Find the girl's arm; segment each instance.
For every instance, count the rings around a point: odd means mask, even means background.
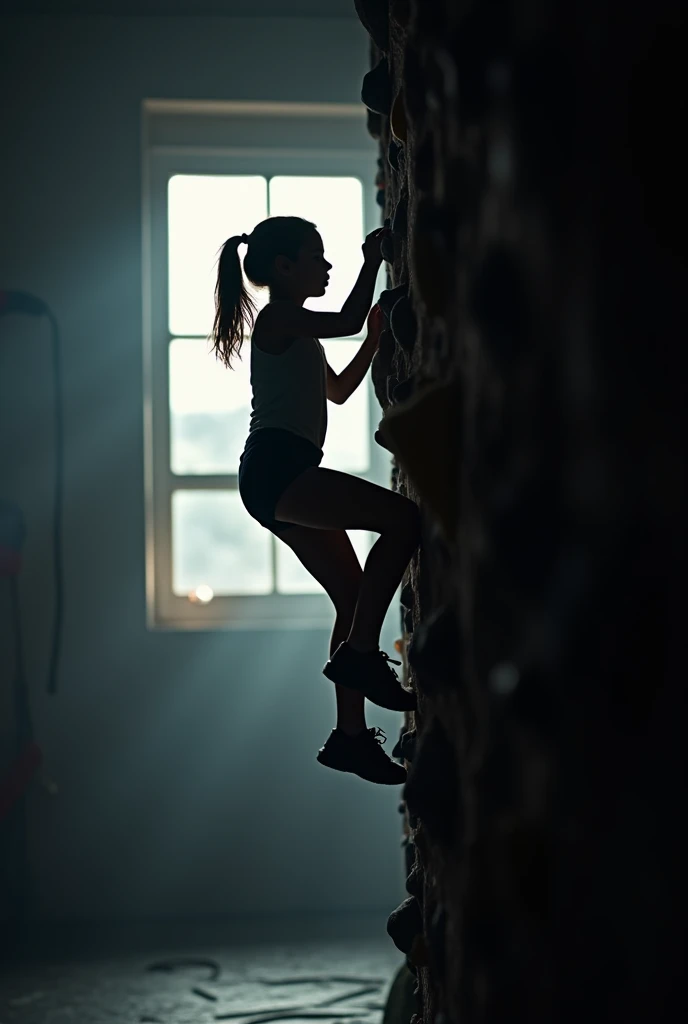
[[[379,337],[382,327],[383,315],[377,303],[371,310],[367,319],[368,333],[357,353],[352,360],[339,375],[334,375],[332,371],[328,369],[328,377],[331,372],[335,380],[330,380],[328,387],[328,397],[337,404],[343,404],[356,390],[367,373],[378,347]]]
[[[265,326],[282,334],[308,336],[322,338],[333,338],[356,334],[361,330],[371,305],[376,279],[382,260],[380,243],[386,228],[373,230],[367,237],[363,245],[364,263],[353,289],[338,313],[312,311],[285,301],[272,302],[261,311]]]

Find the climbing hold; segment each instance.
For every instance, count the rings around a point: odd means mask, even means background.
[[[379,188],[376,193],[376,202],[380,207],[384,209],[385,205],[386,197],[385,188]]]
[[[388,403],[391,403],[393,401],[392,396],[394,390],[398,385],[399,382],[397,376],[389,376],[387,379],[387,393]]]
[[[388,4],[387,0],[354,0],[355,9],[361,22],[366,29],[376,45],[381,50],[386,51],[389,46],[389,35]]]
[[[403,296],[395,303],[390,315],[390,325],[397,343],[409,354],[412,350],[415,343],[417,331],[417,320],[410,297]]]
[[[391,88],[387,58],[383,57],[375,67],[364,76],[362,84],[361,95],[362,101],[368,109],[383,115],[389,115],[391,110]]]
[[[385,315],[389,317],[393,307],[400,298],[408,293],[408,286],[405,284],[401,284],[393,288],[382,291],[379,296],[378,302]]]
[[[379,427],[387,443],[405,469],[431,512],[438,521],[448,540],[454,539],[458,517],[458,473],[453,473],[452,468],[458,466],[459,460],[458,420],[459,402],[458,380],[444,384],[428,387],[402,405],[387,409]]]
[[[416,754],[410,766],[403,794],[409,812],[419,818],[430,836],[439,843],[449,845],[453,842],[463,818],[458,781],[455,751],[439,720],[435,717],[421,736]]]
[[[399,171],[399,159],[402,152],[403,152],[402,147],[398,142],[393,139],[391,139],[389,144],[387,157],[390,165],[394,170]]]
[[[403,90],[402,88],[397,94],[392,105],[390,117],[390,125],[392,136],[399,142],[404,144],[407,140],[407,124]]]
[[[392,452],[392,450],[384,440],[379,430],[375,430],[374,439],[379,445],[387,450],[387,451]]]
[[[460,639],[458,617],[453,605],[445,605],[432,613],[428,618],[420,622],[408,648],[408,664],[413,668],[417,685],[420,690],[428,694],[435,694],[440,688],[456,686],[458,681],[458,664],[460,648]]]
[[[378,352],[386,367],[390,367],[394,354],[396,343],[392,331],[388,329],[381,331],[378,343]]]
[[[394,239],[391,233],[383,237],[380,247],[383,258],[386,262],[393,263],[394,261]]]
[[[387,921],[387,931],[397,948],[405,954],[410,954],[416,936],[422,933],[422,914],[418,900],[414,897],[408,897],[391,913]]]
[[[375,180],[375,184],[377,188],[384,188],[386,184],[386,177],[385,173],[384,168],[379,168],[377,172]]]
[[[405,643],[403,637],[395,640],[394,644],[394,648],[397,653],[405,654]]]
[[[450,270],[453,265],[447,241],[448,221],[446,213],[434,204],[431,198],[426,196],[420,199],[417,206],[415,227],[411,239],[411,259],[414,280],[420,296],[427,311],[430,316],[439,316],[444,313],[450,293]]]
[[[400,747],[404,760],[411,762],[415,755],[417,736],[417,731],[414,729],[403,734],[400,741]]]
[[[391,331],[383,331],[378,342],[378,349],[373,358],[371,366],[371,377],[377,399],[384,410],[388,405],[387,392],[387,379],[390,374],[391,366],[396,344]]]

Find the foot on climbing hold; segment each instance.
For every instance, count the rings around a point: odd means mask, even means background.
[[[326,742],[317,755],[318,762],[332,769],[357,775],[367,781],[384,785],[399,785],[405,781],[407,774],[406,769],[392,760],[382,749],[381,744],[385,742],[385,735],[383,729],[369,728],[353,738],[338,729],[334,729]]]
[[[416,696],[413,691],[404,688],[395,671],[390,667],[390,663],[399,665],[402,663],[392,659],[384,652],[378,649],[370,652],[362,652],[355,649],[346,640],[339,645],[322,671],[330,680],[337,684],[364,694],[371,702],[385,709],[403,711],[416,709]]]

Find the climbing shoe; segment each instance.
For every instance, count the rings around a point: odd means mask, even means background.
[[[374,704],[387,709],[401,711],[416,710],[416,693],[403,687],[395,671],[391,668],[389,663],[400,665],[401,662],[393,660],[384,651],[358,652],[345,641],[341,643],[323,669],[323,673],[335,683],[362,693]]]
[[[335,728],[317,755],[318,762],[335,770],[351,773],[371,782],[386,785],[399,785],[405,783],[407,776],[406,768],[396,763],[381,749],[386,739],[385,732],[377,727],[364,730],[354,738]]]

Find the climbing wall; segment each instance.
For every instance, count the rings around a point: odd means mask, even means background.
[[[392,486],[415,499],[423,512],[423,541],[402,585],[404,671],[419,695],[419,712],[408,717],[395,752],[410,768],[403,802],[408,898],[389,917],[388,930],[415,977],[415,1024],[673,1019],[684,1001],[681,964],[685,846],[679,813],[684,800],[685,582],[682,349],[686,332],[685,220],[680,199],[686,182],[684,57],[686,36],[679,5],[659,0],[651,6],[584,0],[574,5],[460,0],[354,0],[371,40],[371,69],[361,84],[369,130],[380,143],[378,198],[391,233],[384,243],[390,285],[381,297],[387,323],[371,370],[382,416],[376,439],[393,453]]]

